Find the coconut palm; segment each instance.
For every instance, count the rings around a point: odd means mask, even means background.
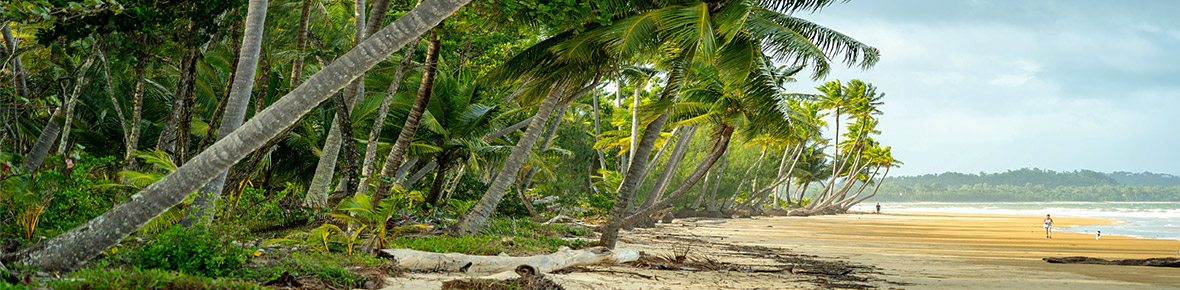
[[[17,253],[18,260],[26,265],[57,271],[75,269],[122,239],[157,215],[180,202],[190,193],[196,190],[248,154],[261,146],[324,100],[362,74],[377,63],[466,4],[465,0],[441,0],[424,2],[310,78],[306,82],[260,113],[234,132],[217,142],[169,175],[140,192],[127,201],[109,210],[103,214],[65,233]]]

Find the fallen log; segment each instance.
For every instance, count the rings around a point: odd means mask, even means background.
[[[571,250],[564,247],[553,254],[523,257],[489,256],[480,256],[455,253],[438,253],[417,251],[408,249],[387,249],[381,250],[382,256],[390,258],[396,261],[398,266],[407,270],[473,273],[499,273],[513,270],[522,265],[529,265],[541,273],[548,273],[568,267],[601,264],[613,264],[638,260],[639,251],[628,249],[621,249],[613,250],[601,247],[596,247],[579,250]]]
[[[1051,263],[1089,264],[1115,265],[1138,266],[1171,267],[1180,267],[1180,258],[1160,258],[1138,259],[1127,259],[1109,260],[1098,258],[1079,256],[1073,256],[1071,257],[1047,257],[1042,260]]]

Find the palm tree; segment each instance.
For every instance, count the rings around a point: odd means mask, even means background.
[[[186,197],[251,152],[259,148],[271,138],[373,66],[420,34],[443,20],[468,2],[464,0],[440,0],[423,3],[344,55],[338,60],[312,76],[308,80],[226,137],[217,142],[169,175],[138,193],[130,199],[99,216],[65,233],[17,253],[17,259],[26,265],[54,271],[73,270],[118,242],[162,212],[179,203]]]
[[[660,99],[671,100],[678,94],[681,83],[685,80],[687,70],[692,63],[715,63],[724,72],[737,79],[741,79],[757,70],[764,53],[776,59],[807,65],[813,68],[815,77],[821,77],[829,71],[828,54],[842,54],[845,62],[867,68],[876,62],[878,55],[877,50],[842,34],[791,15],[796,10],[814,10],[830,5],[834,1],[732,1],[718,3],[698,2],[676,3],[627,17],[610,26],[611,30],[600,33],[582,33],[583,38],[610,36],[605,38],[623,56],[631,55],[636,50],[648,47],[666,47],[662,50],[674,52],[661,61],[668,70],[668,78]],[[645,133],[638,146],[634,161],[618,191],[616,204],[606,225],[600,244],[612,248],[622,221],[620,206],[626,207],[640,182],[636,177],[646,165],[646,151],[650,151],[656,134]],[[647,126],[648,132],[662,128],[666,113],[663,113]],[[727,144],[729,138],[719,138],[717,145]],[[726,150],[711,150],[719,155]],[[707,169],[696,174],[702,176]]]
[[[437,165],[436,176],[423,205],[427,204],[437,207],[443,187],[444,177],[449,170],[467,160],[474,160],[476,153],[492,150],[492,146],[481,138],[493,130],[493,122],[501,112],[500,107],[480,104],[486,93],[484,88],[471,81],[461,80],[444,75],[437,79],[432,98],[427,107],[424,130],[420,135],[426,143],[437,148],[433,155]]]
[[[251,0],[248,5],[240,56],[238,59],[237,70],[234,74],[232,89],[226,102],[224,116],[218,131],[217,140],[222,139],[237,129],[244,120],[252,91],[254,86],[254,78],[260,54],[266,16],[267,0]],[[224,170],[199,191],[193,203],[193,207],[188,213],[182,223],[187,226],[191,225],[194,221],[207,217],[211,214],[213,203],[219,199],[229,170]]]

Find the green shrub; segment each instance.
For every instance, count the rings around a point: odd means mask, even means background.
[[[138,269],[117,269],[83,269],[70,274],[64,279],[48,283],[48,288],[53,289],[154,289],[267,289],[254,283],[232,280],[221,278],[210,278],[193,276],[157,269],[142,270]],[[1,284],[0,289],[6,289]]]
[[[221,229],[202,226],[194,226],[191,230],[178,226],[174,226],[158,235],[156,240],[133,254],[131,259],[133,264],[139,267],[147,269],[156,268],[179,271],[184,273],[208,277],[223,277],[229,275],[240,268],[251,255],[252,251],[232,245],[230,237]]]
[[[351,256],[338,253],[316,253],[294,252],[287,256],[276,257],[273,262],[243,271],[239,277],[266,281],[274,279],[285,273],[295,276],[312,276],[333,289],[350,289],[363,287],[368,278],[351,270],[375,267],[379,267],[384,261],[367,254],[359,253]]]

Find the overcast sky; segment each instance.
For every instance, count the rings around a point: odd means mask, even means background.
[[[1087,169],[1105,172],[1122,171],[1180,174],[1180,24],[1180,1],[1025,1],[857,0],[799,16],[851,36],[882,50],[881,62],[868,71],[839,67],[826,80],[865,79],[886,94],[879,127],[883,134],[876,139],[893,150],[893,156],[906,164],[889,174],[914,175],[952,171],[968,173],[995,172],[1028,167],[1066,171]],[[818,83],[801,78],[799,91],[813,92]]]

